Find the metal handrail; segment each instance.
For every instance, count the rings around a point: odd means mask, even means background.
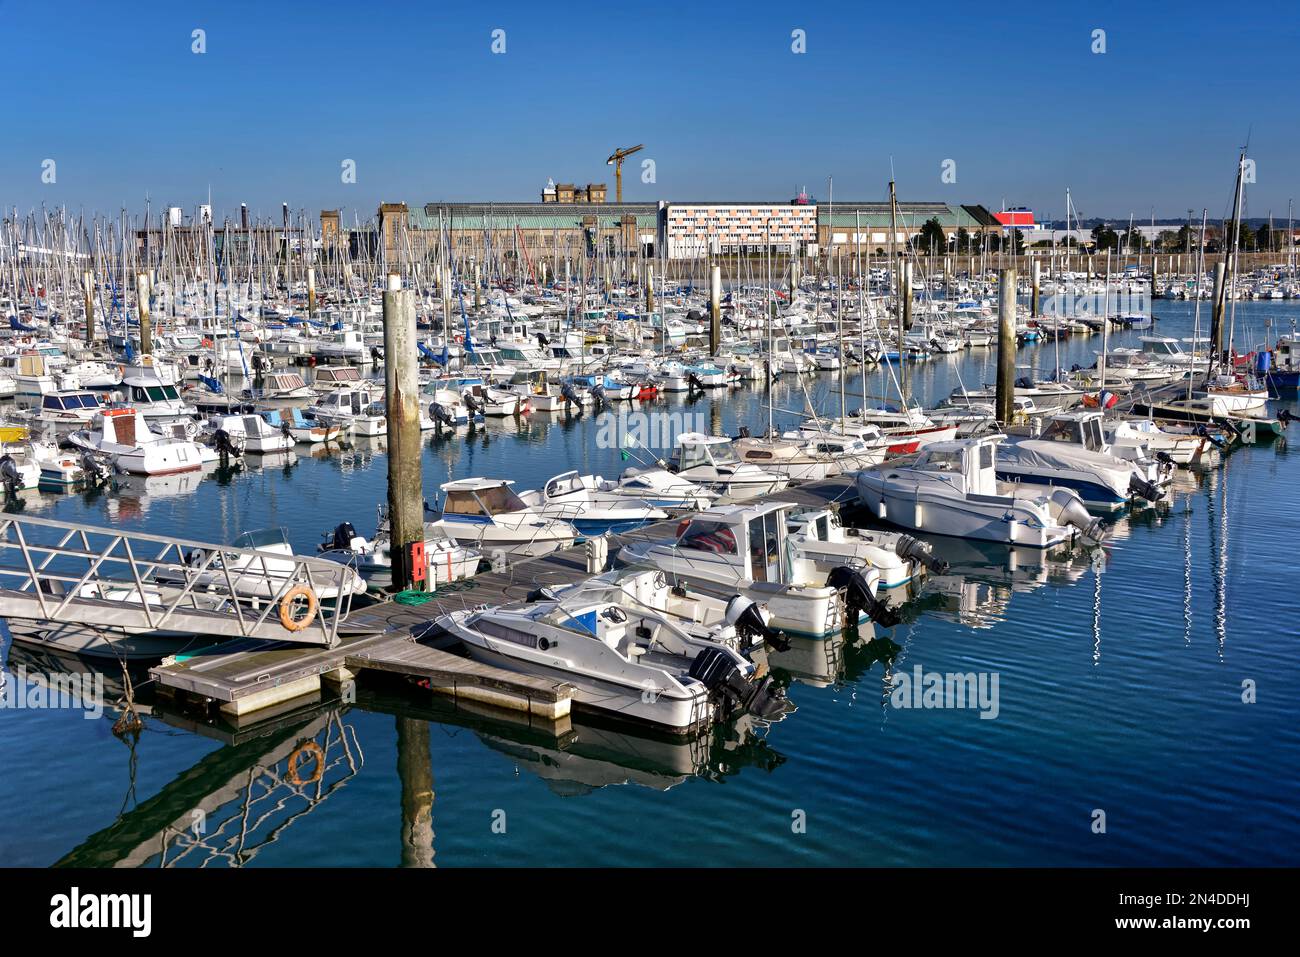
[[[166,628],[227,636],[258,637],[331,645],[337,640],[338,627],[351,608],[348,566],[326,560],[54,521],[9,515],[0,517],[0,616],[155,630]],[[320,601],[301,630],[289,631],[277,617],[286,595],[301,584],[317,595],[334,590],[332,609]],[[58,533],[50,544],[36,540],[44,529]],[[16,548],[22,561],[10,565],[2,560]],[[107,589],[125,592],[125,597],[104,597]],[[85,562],[84,567],[62,568],[66,562]],[[88,585],[99,585],[97,594],[84,594]]]

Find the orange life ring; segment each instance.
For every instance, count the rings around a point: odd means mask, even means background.
[[[203,338],[201,341],[201,345],[204,347],[212,347],[213,343],[213,340],[209,338]]]
[[[315,783],[323,776],[325,761],[324,751],[316,741],[309,739],[300,744],[289,756],[285,779],[293,786]],[[304,779],[300,774],[300,758],[305,755],[314,760],[314,766],[309,776]]]
[[[296,632],[307,627],[319,608],[319,601],[313,590],[305,585],[297,585],[284,594],[280,602],[279,616],[282,625],[287,631]],[[293,603],[301,598],[306,598],[308,604],[305,614],[296,618],[293,611]]]

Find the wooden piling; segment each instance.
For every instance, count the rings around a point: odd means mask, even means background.
[[[434,867],[432,812],[434,796],[431,760],[429,722],[420,719],[398,716],[396,720],[397,740],[397,768],[401,789],[401,863],[403,867]]]
[[[152,350],[152,333],[149,306],[149,278],[146,272],[138,272],[136,278],[140,344],[142,354],[150,354]]]
[[[913,322],[912,316],[913,306],[913,263],[909,260],[904,260],[901,265],[901,281],[900,285],[901,295],[903,329],[906,331],[911,329]]]
[[[423,539],[423,497],[415,313],[413,292],[402,288],[399,276],[390,273],[383,302],[384,346],[388,458],[388,495],[393,589],[399,591],[411,588],[414,583],[409,545]]]
[[[1032,286],[1031,301],[1031,316],[1038,319],[1041,315],[1041,264],[1036,258],[1031,264],[1031,282]]]
[[[474,303],[474,307],[476,312],[480,310],[482,305],[480,267],[476,260],[473,265]]]
[[[1221,356],[1224,350],[1224,322],[1226,299],[1226,279],[1227,267],[1225,261],[1220,261],[1215,266],[1212,305],[1211,334],[1213,354],[1216,358]]]
[[[996,415],[999,422],[1005,426],[1011,422],[1013,414],[1016,344],[1015,326],[1016,322],[1016,288],[1017,276],[1015,268],[1002,268],[1000,272],[998,358],[996,393]]]
[[[307,274],[308,307],[309,317],[314,318],[316,314],[317,298],[315,276],[315,271],[314,267],[308,267]]]
[[[84,271],[82,279],[84,299],[85,323],[85,337],[87,344],[93,345],[95,337],[94,286],[93,274],[89,271]]]
[[[721,265],[715,264],[711,266],[710,283],[710,309],[709,342],[711,355],[716,355],[720,347],[721,295]]]
[[[655,307],[654,290],[654,269],[653,264],[647,263],[646,268],[646,278],[645,293],[646,313],[647,317],[652,315]]]

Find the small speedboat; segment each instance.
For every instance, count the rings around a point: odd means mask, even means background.
[[[856,473],[856,486],[863,500],[876,518],[907,528],[937,534],[1045,548],[1073,539],[1078,533],[1098,542],[1104,538],[1104,526],[1090,515],[1078,494],[1069,489],[998,481],[995,462],[997,447],[1006,437],[1002,434],[930,444],[909,466],[881,466]]]
[[[743,501],[786,488],[789,483],[788,477],[742,461],[729,438],[722,436],[711,436],[700,433],[685,433],[678,436],[678,444],[665,468],[683,478],[716,491],[734,501]]]
[[[788,512],[796,507],[791,503],[771,502],[758,505],[715,506],[681,521],[673,538],[632,542],[620,549],[617,557],[625,564],[662,571],[672,581],[717,597],[740,594],[764,605],[770,614],[772,626],[788,634],[819,639],[870,619],[888,628],[898,623],[898,616],[875,596],[880,575],[872,568],[846,561],[829,566],[790,548]]]
[[[645,572],[629,576],[612,573],[560,589],[541,589],[523,603],[454,612],[436,619],[440,626],[463,642],[472,657],[508,670],[560,680],[571,686],[578,706],[688,736],[732,715],[748,713],[772,721],[790,710],[782,692],[745,653],[758,637],[771,633],[754,603],[735,597],[709,625],[701,624],[698,609],[674,605],[672,591],[664,576]]]
[[[520,500],[543,516],[568,521],[581,533],[587,536],[624,532],[668,517],[666,512],[647,502],[601,488],[601,480],[595,476],[582,476],[575,470],[553,477],[540,489],[519,493]]]
[[[207,426],[209,432],[214,433],[218,430],[223,430],[233,438],[237,439],[244,452],[249,452],[261,454],[287,451],[295,446],[295,440],[286,428],[277,428],[259,414],[215,416],[209,419]]]
[[[162,475],[199,470],[205,457],[200,446],[187,438],[174,438],[153,432],[141,412],[133,408],[113,408],[100,411],[91,428],[70,433],[69,442],[75,446],[96,453],[101,453],[123,471],[145,475]]]
[[[391,538],[385,521],[382,519],[373,541],[358,535],[351,523],[341,523],[325,535],[325,540],[318,548],[320,558],[342,563],[355,569],[373,589],[389,589],[392,584]],[[459,544],[434,524],[428,522],[425,527],[424,552],[427,564],[426,581],[434,585],[470,578],[477,570],[484,555],[479,550]]]
[[[441,532],[459,542],[479,549],[489,557],[538,557],[573,544],[579,533],[570,522],[546,517],[536,508],[528,506],[511,487],[514,483],[510,480],[471,478],[446,483],[440,487],[444,497],[440,507],[428,510],[436,517],[432,524]]]

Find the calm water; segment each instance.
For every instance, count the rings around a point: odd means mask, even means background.
[[[76,710],[0,710],[0,865],[159,863],[160,855],[187,865],[394,865],[420,856],[403,841],[403,801],[432,786],[431,857],[437,865],[522,864],[1107,865],[1294,864],[1300,847],[1300,681],[1296,546],[1300,539],[1300,458],[1279,444],[1243,449],[1214,471],[1180,474],[1173,503],[1120,521],[1101,558],[1079,554],[1012,565],[1006,550],[950,543],[951,574],[927,581],[905,624],[888,633],[798,646],[781,659],[798,712],[758,737],[730,728],[688,747],[579,721],[561,742],[491,718],[460,712],[416,689],[362,683],[355,706],[319,706],[243,732],[151,716],[133,749],[110,734],[111,718],[87,720]],[[193,479],[133,483],[115,491],[60,497],[28,493],[27,514],[222,542],[249,528],[286,525],[296,549],[310,554],[323,531],[346,518],[368,534],[386,490],[385,458],[381,444]],[[529,488],[570,467],[614,476],[625,464],[593,420],[537,416],[427,446],[425,497],[449,477],[506,476]],[[1000,712],[988,721],[973,710],[902,710],[885,700],[885,668],[909,674],[918,665],[928,672],[997,672]],[[652,406],[655,411],[699,414],[710,432],[766,426],[764,394],[758,389]],[[915,390],[927,400],[994,378],[994,351],[933,360],[914,374]],[[325,747],[328,767],[309,801],[281,786],[288,751],[311,735]],[[1239,341],[1262,341],[1265,317],[1288,328],[1300,309],[1287,303],[1247,303],[1239,309]],[[1191,335],[1190,304],[1156,303],[1160,334]],[[1100,338],[1062,343],[1063,364],[1090,362]],[[1020,362],[1053,368],[1055,348],[1048,344],[1022,349]],[[49,670],[16,647],[6,649],[7,669]],[[839,405],[824,374],[812,392],[829,412]],[[777,386],[776,405],[799,408],[791,382]],[[206,814],[202,847],[189,834],[196,808]],[[1254,682],[1257,701],[1243,704],[1243,682]],[[1105,812],[1105,834],[1092,833],[1097,810]],[[883,390],[881,374],[871,374],[869,391]]]

